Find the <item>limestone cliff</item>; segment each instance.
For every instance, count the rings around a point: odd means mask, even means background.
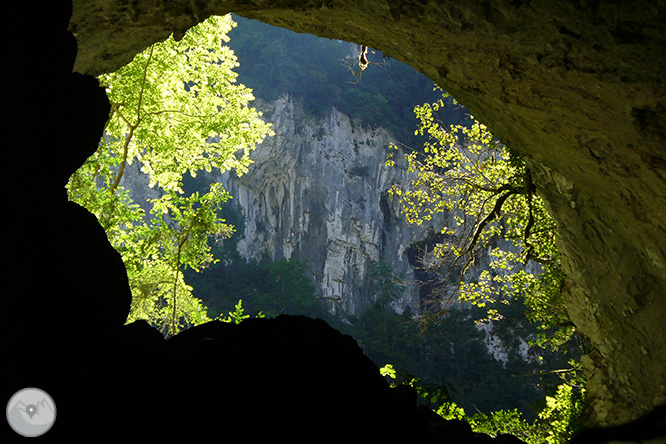
[[[424,236],[427,229],[408,224],[400,215],[399,201],[386,192],[395,183],[405,183],[408,179],[407,165],[385,166],[386,156],[393,139],[386,130],[361,125],[334,109],[321,119],[305,113],[300,105],[287,95],[273,102],[261,104],[265,117],[272,122],[275,136],[268,139],[253,152],[254,163],[247,174],[240,177],[229,173],[208,178],[225,184],[246,217],[244,237],[238,244],[239,253],[246,259],[258,258],[265,251],[274,259],[294,257],[309,264],[319,297],[329,302],[330,311],[343,315],[358,314],[372,302],[368,295],[369,273],[374,261],[382,260],[390,264],[396,274],[405,276],[402,295],[394,306],[399,312],[407,305],[418,311],[418,289],[407,252],[412,242]]]

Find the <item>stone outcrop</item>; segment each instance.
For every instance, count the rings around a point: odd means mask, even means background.
[[[663,1],[616,2],[612,1],[484,0],[437,2],[391,1],[316,1],[305,3],[278,0],[271,2],[183,1],[128,4],[113,0],[96,2],[76,1],[71,28],[80,45],[76,70],[93,74],[120,66],[145,46],[172,33],[178,34],[210,14],[236,13],[297,31],[364,43],[417,68],[450,92],[499,137],[528,160],[541,194],[545,197],[561,229],[560,245],[567,273],[567,300],[572,318],[595,348],[584,360],[590,376],[590,423],[612,424],[631,418],[666,399],[665,295],[666,281],[666,155],[663,147],[666,136],[666,6]]]

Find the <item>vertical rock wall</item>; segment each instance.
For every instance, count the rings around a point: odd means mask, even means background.
[[[405,277],[402,297],[396,301],[396,309],[401,310],[410,304],[415,312],[418,308],[418,290],[406,250],[414,239],[424,235],[426,228],[409,225],[400,215],[399,201],[386,192],[395,183],[406,183],[409,179],[405,164],[400,163],[395,167],[387,167],[385,163],[392,137],[385,129],[356,125],[345,115],[333,109],[324,117],[315,117],[307,113],[287,95],[273,102],[260,105],[277,135],[268,139],[253,152],[254,163],[249,172],[241,177],[229,174],[210,178],[224,183],[246,216],[244,238],[237,244],[241,255],[247,259],[257,258],[266,251],[273,259],[292,258],[308,261],[320,297],[327,301],[332,311],[343,315],[358,314],[372,302],[368,293],[369,273],[374,261],[382,260],[390,264],[396,273]]]

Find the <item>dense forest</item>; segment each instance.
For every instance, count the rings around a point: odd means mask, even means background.
[[[237,69],[239,82],[251,88],[256,96],[265,100],[273,100],[283,94],[288,94],[302,102],[308,111],[319,117],[333,107],[345,114],[366,124],[380,126],[390,130],[399,141],[417,146],[421,144],[414,137],[414,106],[430,102],[442,96],[435,89],[432,81],[409,66],[387,57],[377,50],[368,50],[367,57],[370,65],[360,72],[357,60],[362,47],[348,42],[320,38],[309,34],[300,34],[257,21],[234,16],[238,26],[229,33],[229,47],[233,49],[241,65]],[[450,123],[464,123],[467,119],[467,111],[461,106],[451,107],[447,115]]]

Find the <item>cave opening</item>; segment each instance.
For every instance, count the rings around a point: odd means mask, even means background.
[[[520,394],[509,395],[506,389],[485,388],[483,379],[509,379],[506,355],[513,353],[523,374],[542,354],[518,357],[517,343],[527,344],[527,338],[510,338],[513,327],[481,337],[478,329],[465,327],[463,332],[487,347],[472,355],[454,351],[469,344],[419,337],[417,324],[450,305],[440,301],[445,272],[450,280],[461,280],[461,273],[426,269],[423,254],[431,254],[448,236],[430,233],[423,239],[397,237],[405,222],[398,200],[390,197],[387,184],[377,185],[384,171],[370,164],[384,164],[384,159],[367,156],[375,150],[382,157],[396,141],[405,147],[423,145],[425,139],[413,134],[413,106],[432,101],[442,94],[433,90],[433,81],[370,48],[362,52],[368,63],[361,72],[353,69],[360,46],[277,30],[237,16],[238,29],[229,31],[231,47],[240,61],[238,84],[249,84],[283,140],[293,136],[279,124],[293,121],[298,134],[317,142],[295,142],[291,145],[323,143],[320,147],[271,152],[271,136],[258,149],[259,164],[250,165],[246,177],[233,173],[226,177],[204,174],[202,180],[190,178],[183,181],[184,190],[203,194],[212,183],[223,183],[241,203],[220,211],[245,229],[234,238],[211,243],[212,251],[222,259],[219,266],[202,267],[203,273],[176,269],[171,310],[169,296],[163,296],[156,305],[159,317],[153,319],[150,314],[137,314],[137,292],[129,321],[145,319],[172,337],[169,326],[176,325],[176,311],[189,304],[196,317],[184,311],[185,327],[233,312],[241,301],[248,314],[303,314],[322,317],[338,328],[353,335],[378,366],[389,363],[424,380],[442,386],[456,379],[459,392],[474,393],[475,398],[454,397],[469,411],[473,408],[488,413],[495,410],[515,408],[518,403],[528,420],[535,420],[546,382],[536,372],[539,382],[527,383]],[[325,223],[339,219],[354,222],[371,212],[365,224],[377,222],[379,245],[362,240],[360,247],[344,238],[292,237],[315,231],[306,219],[321,212]],[[467,109],[449,99],[438,123],[445,129],[452,125],[470,125]],[[308,150],[320,149],[328,162],[321,171],[318,163],[290,171],[291,160],[282,163],[271,156],[293,157],[293,162],[305,162]],[[326,207],[335,195],[336,204],[346,187],[360,183],[371,190],[363,193],[345,208]],[[352,151],[336,153],[327,145],[342,127],[356,134],[346,148]],[[317,173],[333,166],[337,156],[345,160],[334,178],[319,177],[329,191],[308,188]],[[140,200],[151,193],[140,173],[122,184]],[[438,330],[451,336],[461,322],[472,326],[475,314],[453,316]],[[192,284],[192,303],[176,290],[181,275]],[[322,198],[311,209],[295,199],[309,194]],[[473,366],[487,368],[481,380],[465,379]],[[150,48],[140,79],[144,86],[154,50]],[[368,336],[378,319],[386,325],[380,337]],[[402,274],[394,269],[398,244],[408,244],[398,261]],[[201,87],[197,81],[186,80],[186,93]],[[335,224],[319,232],[327,236],[339,229]],[[341,258],[336,271],[331,266],[330,256]],[[316,305],[321,299],[329,305],[328,314]],[[151,283],[138,284],[144,298]],[[382,131],[393,139],[377,138]],[[305,185],[292,176],[305,176]],[[213,315],[204,316],[209,307],[213,307]],[[371,203],[379,201],[378,208],[368,208]],[[312,289],[312,277],[320,279]],[[302,275],[309,266],[311,276]],[[304,302],[313,295],[319,300]],[[406,357],[410,354],[420,355],[418,359]],[[209,141],[219,143],[220,135]],[[387,329],[388,320],[395,325]]]
[[[591,401],[587,424],[615,424],[632,419],[666,399],[663,387],[663,322],[664,254],[662,178],[660,178],[662,129],[645,121],[661,114],[663,98],[664,23],[662,7],[645,1],[628,5],[600,2],[585,5],[502,2],[490,9],[451,2],[435,12],[430,4],[386,9],[386,5],[365,3],[349,8],[333,3],[320,9],[247,10],[242,14],[294,29],[369,43],[405,60],[453,92],[504,139],[525,154],[563,231],[562,242],[571,276],[569,301],[574,316],[596,350],[585,358],[585,366],[591,376]],[[74,94],[79,83],[70,80],[68,63],[74,63],[71,41],[54,31],[54,22],[63,29],[62,14],[48,11],[37,30],[41,43],[54,50],[44,52],[49,62],[39,66],[24,57],[32,48],[14,37],[22,34],[17,21],[8,24],[19,75],[10,74],[11,86],[25,86],[18,113],[5,122],[11,127],[24,128],[29,105],[43,102],[43,92],[30,91],[43,80],[33,74],[47,65],[61,73],[51,83],[62,86],[58,102],[67,108],[60,115],[78,115],[78,124],[52,124],[44,134],[57,135],[71,148],[45,154],[47,168],[35,164],[35,173],[54,186],[45,191],[27,183],[22,195],[35,197],[51,214],[74,226],[86,218],[60,209],[62,179],[92,143],[82,141],[84,129],[96,128],[98,115],[74,112],[80,107],[104,106],[92,88],[87,96]],[[103,14],[83,2],[75,2],[72,30],[80,42],[75,71],[94,74],[119,66],[142,48],[172,32],[189,28],[206,10],[184,13],[177,6],[162,12],[158,21],[150,10],[107,7]],[[89,294],[88,288],[99,289],[99,298],[82,303],[99,307],[100,318],[88,326],[90,332],[99,331],[122,312],[100,295],[124,292],[119,279],[90,270],[87,281],[62,283],[67,270],[53,266],[53,278],[38,283],[23,268],[12,266],[8,273],[34,285],[32,305],[42,301],[54,313],[80,313],[80,323],[87,321],[80,298],[63,310],[42,297],[64,287],[71,294]],[[19,210],[9,229],[16,234],[42,232],[26,217],[35,212],[18,198],[9,201]],[[26,163],[28,147],[44,153],[35,143],[10,136],[9,141],[26,149],[9,153],[12,165]],[[69,243],[57,237],[52,244],[68,246],[58,250],[72,250],[72,257],[99,258],[101,254],[79,247],[76,254]],[[52,325],[55,338],[65,327],[36,312],[38,325]],[[19,298],[7,302],[10,310],[25,312],[26,304]],[[9,330],[30,335],[30,330],[10,318]],[[31,263],[30,255],[11,249],[18,263]],[[10,282],[10,294],[23,294],[24,288]],[[642,25],[646,38],[635,38],[636,22]],[[85,231],[61,228],[74,239]],[[630,24],[628,33],[616,19],[622,16]],[[642,110],[638,125],[631,115],[633,109]],[[644,303],[634,304],[638,290]],[[561,33],[559,29],[576,29],[577,33]],[[23,9],[11,16],[28,16]],[[202,2],[190,7],[209,7]],[[6,350],[20,349],[9,343]],[[15,179],[10,171],[4,179]],[[68,262],[55,259],[48,263]]]

